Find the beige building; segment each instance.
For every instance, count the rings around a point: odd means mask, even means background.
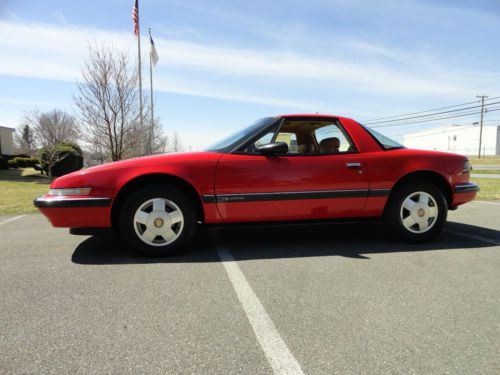
[[[15,129],[7,127],[1,126],[0,127],[0,155],[10,155],[14,154],[14,143],[13,138],[15,130]]]

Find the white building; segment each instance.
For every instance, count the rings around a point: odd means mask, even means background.
[[[15,129],[7,127],[0,126],[0,155],[13,155],[14,151],[14,147],[13,136]]]
[[[450,152],[468,155],[478,155],[479,149],[479,139],[480,129],[478,125],[452,125],[408,134],[403,137],[403,144],[409,148]],[[500,155],[500,126],[483,126],[481,150],[481,155]]]

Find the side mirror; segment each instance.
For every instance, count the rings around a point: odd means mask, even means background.
[[[288,147],[287,143],[283,142],[274,142],[276,143],[271,143],[263,145],[258,148],[258,151],[262,154],[268,156],[274,156],[280,154],[287,154],[288,152]]]

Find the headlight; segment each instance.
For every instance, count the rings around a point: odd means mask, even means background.
[[[58,196],[71,196],[76,195],[74,196],[88,195],[90,194],[91,188],[64,188],[62,189],[50,189],[48,193],[49,195]]]

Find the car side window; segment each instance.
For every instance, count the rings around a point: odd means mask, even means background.
[[[266,133],[253,142],[246,146],[242,151],[242,152],[247,153],[258,153],[258,148],[263,145],[270,143],[271,143],[273,137],[275,132],[274,128],[273,130]]]
[[[283,132],[279,132],[275,138],[274,142],[285,142],[288,146],[288,153],[298,153],[297,137],[295,133]],[[245,153],[258,153],[258,148],[263,145],[271,143],[273,140],[274,132],[268,132],[260,137],[255,141],[251,143],[242,150]]]
[[[287,143],[288,147],[288,154],[298,153],[297,137],[295,133],[283,132],[279,132],[275,140],[275,142],[282,142]]]
[[[285,142],[288,146],[288,151],[287,155],[311,155],[345,153],[354,152],[355,148],[341,127],[336,122],[307,120],[286,120],[280,127],[276,134],[277,127],[276,126],[252,140],[239,150],[240,153],[249,154],[258,154],[260,146],[274,142]]]
[[[354,151],[354,147],[337,124],[331,124],[315,129],[314,134],[315,139],[317,144],[317,153],[323,154],[327,153],[328,154],[343,153],[350,152]]]

